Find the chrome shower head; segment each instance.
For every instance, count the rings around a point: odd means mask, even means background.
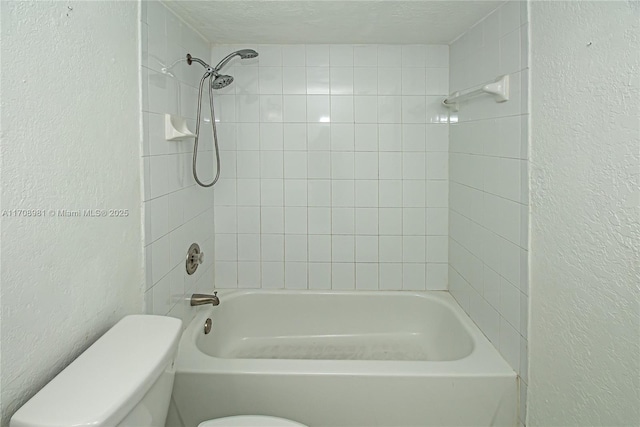
[[[242,59],[248,59],[255,58],[259,55],[255,50],[249,49],[243,49],[231,53],[218,63],[214,69],[210,65],[198,58],[193,57],[189,54],[187,54],[187,62],[190,66],[194,62],[201,64],[206,69],[205,76],[202,78],[212,77],[211,87],[214,89],[221,89],[229,85],[233,82],[234,78],[229,75],[222,75],[218,73],[230,60],[236,56],[238,56]]]
[[[237,53],[242,59],[249,59],[258,57],[258,53],[254,50],[250,49],[244,49],[237,51]]]
[[[212,81],[211,85],[213,89],[221,89],[229,85],[233,82],[234,78],[232,76],[228,75],[217,75],[213,81]]]
[[[214,68],[214,72],[218,72],[232,59],[236,56],[238,56],[242,59],[248,59],[255,58],[259,55],[255,50],[249,49],[243,49],[231,53],[221,60]]]

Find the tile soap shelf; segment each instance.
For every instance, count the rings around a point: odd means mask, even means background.
[[[165,139],[169,141],[181,141],[195,137],[195,134],[188,129],[186,118],[174,115],[169,114],[165,114]]]

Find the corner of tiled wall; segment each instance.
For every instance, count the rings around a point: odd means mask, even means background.
[[[212,47],[213,64],[237,48],[254,48],[261,56],[252,60],[235,60],[223,71],[235,77],[234,84],[219,92],[216,99],[223,168],[216,195],[216,286],[220,288],[251,288],[397,290],[447,289],[448,165],[448,114],[439,103],[448,90],[448,45],[225,45]]]
[[[528,261],[528,219],[529,213],[528,190],[528,22],[526,1],[512,0],[505,3],[450,45],[450,92],[474,88],[507,73],[511,80],[511,100],[498,104],[490,96],[478,97],[462,105],[450,127],[450,145],[449,276],[451,293],[519,375],[520,393],[520,423],[525,424],[527,383]]]
[[[188,53],[208,60],[210,53],[209,44],[159,1],[141,1],[141,66],[142,118],[143,124],[142,153],[144,193],[143,199],[146,272],[145,304],[147,313],[166,315],[181,318],[186,326],[196,313],[188,303],[189,294],[196,292],[208,292],[213,289],[214,231],[213,189],[197,187],[191,173],[192,140],[175,142],[164,140],[164,114],[172,114],[185,117],[191,129],[195,126],[197,88],[203,69],[188,65],[184,59]],[[204,122],[197,168],[202,179],[209,180],[213,177],[214,163],[211,128]],[[186,252],[192,242],[198,243],[205,254],[205,261],[193,275],[187,275],[185,267]],[[206,111],[202,115],[209,117]]]

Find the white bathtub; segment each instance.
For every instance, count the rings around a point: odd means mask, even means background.
[[[345,292],[279,291],[233,291],[220,294],[221,305],[201,311],[186,330],[180,344],[171,413],[170,423],[192,427],[204,420],[240,414],[280,416],[311,426],[513,426],[516,422],[517,394],[516,375],[447,292]],[[202,332],[206,318],[213,319],[213,329],[207,336]]]

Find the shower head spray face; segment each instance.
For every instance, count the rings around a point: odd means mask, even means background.
[[[217,75],[211,84],[213,89],[221,89],[229,85],[233,82],[234,78],[232,76],[228,75]]]

